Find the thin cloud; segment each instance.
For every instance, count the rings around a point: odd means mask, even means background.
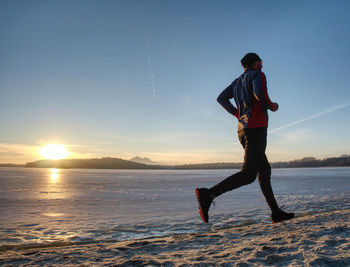
[[[0,163],[18,163],[22,164],[26,162],[30,161],[34,158],[39,156],[38,152],[40,147],[36,145],[21,144],[5,143],[0,143]]]
[[[234,124],[234,120],[231,116],[231,119],[228,118],[228,116],[223,117],[225,116],[218,115],[211,109],[205,109],[201,110],[201,113],[205,115],[206,117],[220,121],[222,121],[228,124],[232,125]]]

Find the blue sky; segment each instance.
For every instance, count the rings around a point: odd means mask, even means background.
[[[237,121],[216,102],[216,96],[241,73],[240,59],[248,52],[257,52],[263,60],[263,70],[267,77],[268,91],[272,100],[279,103],[280,110],[270,114],[267,155],[271,161],[288,160],[310,156],[321,158],[350,153],[349,124],[350,101],[349,82],[350,42],[348,12],[350,1],[130,1],[0,1],[0,29],[1,33],[0,52],[0,119],[2,127],[0,134],[0,162],[20,163],[40,159],[39,148],[50,143],[65,144],[72,157],[90,157],[113,156],[127,159],[137,155],[150,158],[155,161],[166,163],[230,162],[242,160],[243,151],[237,140]]]

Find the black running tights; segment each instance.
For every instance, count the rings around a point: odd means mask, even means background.
[[[267,128],[262,127],[260,128],[249,128],[238,131],[238,137],[245,151],[244,156],[244,161],[240,172],[233,174],[211,188],[210,189],[210,193],[215,195],[215,197],[239,187],[252,183],[258,175],[258,180],[262,191],[267,203],[272,211],[278,210],[278,206],[273,193],[271,185],[271,168],[265,153],[267,142]]]

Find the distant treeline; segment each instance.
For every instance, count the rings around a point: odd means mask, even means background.
[[[2,163],[1,165],[0,163],[0,167],[23,167],[26,165],[22,164],[16,164],[6,163]]]
[[[193,164],[175,165],[175,169],[240,169],[242,165],[242,163],[232,163],[218,162],[216,163],[207,163]]]
[[[342,157],[337,157],[322,159],[318,159],[314,157],[307,157],[300,159],[284,162],[274,162],[270,164],[272,168],[291,168],[314,167],[335,167],[350,166],[350,156],[340,156]],[[212,163],[194,164],[176,165],[174,169],[234,169],[240,169],[242,164],[243,163],[223,163]]]
[[[275,162],[270,165],[274,168],[287,168],[308,167],[335,167],[350,166],[350,156],[342,156],[340,157],[335,157],[322,159],[318,159],[313,157],[306,157],[302,159],[295,160],[287,162]]]
[[[74,168],[95,169],[166,169],[170,166],[156,165],[149,165],[121,159],[117,158],[113,158],[107,157],[109,158],[80,159],[73,159],[51,160],[40,160],[33,162],[26,163],[26,167],[51,168]]]

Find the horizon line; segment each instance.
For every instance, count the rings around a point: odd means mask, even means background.
[[[55,159],[41,159],[33,161],[31,161],[23,163],[10,163],[8,162],[4,163],[0,163],[0,165],[26,165],[27,163],[31,163],[39,161],[50,161],[71,160],[85,160],[100,159],[104,159],[108,158],[113,159],[118,159],[126,161],[129,161],[146,165],[155,165],[170,166],[183,165],[187,165],[192,164],[190,165],[202,164],[206,164],[227,163],[241,163],[244,161],[237,162],[221,161],[211,162],[193,163],[189,163],[173,164],[175,163],[169,164],[159,164],[156,162],[153,164],[142,163],[125,159],[115,157],[103,156],[102,157],[90,158],[75,158]],[[291,160],[281,161],[272,161],[269,163],[283,162],[287,162],[308,158],[314,158],[317,160],[322,160],[331,158],[335,158],[350,157],[350,154],[342,154],[338,156],[328,156],[323,158],[319,158],[312,156],[305,156],[301,158],[296,158]]]

